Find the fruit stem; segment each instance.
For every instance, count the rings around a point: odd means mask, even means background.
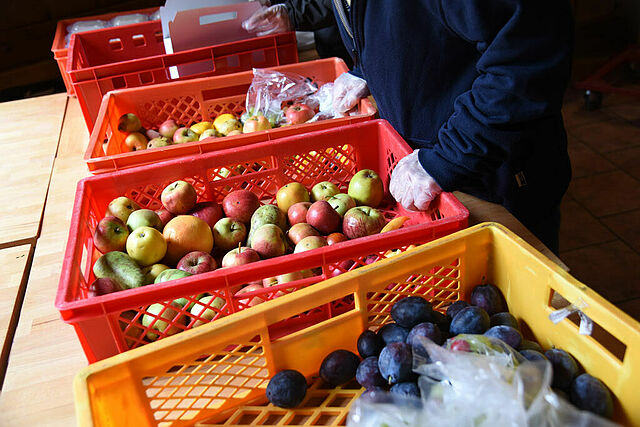
[[[240,254],[242,250],[242,242],[240,242],[238,248],[238,253]]]

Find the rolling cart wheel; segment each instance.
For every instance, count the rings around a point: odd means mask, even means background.
[[[592,111],[596,110],[600,108],[602,104],[602,99],[603,97],[601,92],[594,91],[590,90],[586,90],[584,97],[584,106],[587,111]]]

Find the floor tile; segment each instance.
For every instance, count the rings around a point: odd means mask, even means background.
[[[637,147],[621,150],[605,154],[605,157],[618,167],[640,181],[640,146]]]
[[[634,298],[640,298],[640,256],[620,240],[604,243],[570,251],[560,253],[560,257],[570,268],[570,273],[576,278],[590,287],[612,303],[616,303]]]
[[[594,244],[612,241],[618,238],[585,209],[579,205],[576,201],[566,195],[561,204],[560,249],[562,252]]]
[[[640,183],[636,179],[625,173],[620,171],[615,171],[574,179],[572,180],[569,187],[568,194],[584,207],[588,209],[590,213],[597,217],[616,214],[636,209],[640,209]]]
[[[581,142],[575,137],[571,135],[569,138],[568,150],[572,167],[572,177],[577,178],[591,175],[596,173],[611,171],[617,168],[608,160],[591,148]]]
[[[640,127],[635,126],[631,123],[619,118],[615,118],[609,120],[596,122],[571,129],[571,133],[581,141],[600,153],[605,153],[622,149],[630,148],[636,146],[640,146]]]
[[[606,107],[607,110],[634,124],[640,123],[640,102],[635,102],[618,104]]]
[[[582,99],[564,103],[562,110],[565,128],[570,129],[579,128],[591,124],[609,120],[616,117],[613,113],[607,110],[603,110],[601,109],[593,111],[588,111],[584,109],[584,103]]]
[[[636,298],[631,300],[626,301],[616,304],[620,309],[632,317],[639,321],[640,321],[640,298]]]
[[[627,243],[631,247],[639,253],[640,253],[640,209],[633,211],[606,217],[600,220],[621,239]]]

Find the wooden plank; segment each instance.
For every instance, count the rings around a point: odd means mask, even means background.
[[[0,158],[3,166],[0,170],[0,181],[12,190],[0,193],[0,247],[4,247],[13,242],[26,242],[37,237],[52,169],[64,116],[67,99],[67,94],[56,94],[48,96],[4,103],[0,103],[0,127],[3,131],[0,135]]]

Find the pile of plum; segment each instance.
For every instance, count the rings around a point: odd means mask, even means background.
[[[544,351],[538,343],[523,338],[517,319],[507,311],[506,301],[498,288],[490,284],[476,286],[472,291],[469,302],[458,301],[448,306],[445,315],[433,309],[427,300],[418,296],[405,297],[391,307],[392,322],[385,324],[376,332],[365,330],[357,339],[357,349],[360,356],[346,350],[336,350],[327,355],[320,366],[319,376],[330,385],[339,386],[354,379],[369,392],[380,390],[407,396],[420,397],[420,389],[417,384],[418,376],[413,370],[414,353],[428,361],[429,357],[418,337],[425,337],[435,343],[456,351],[474,351],[466,337],[470,335],[482,335],[499,339],[518,352],[527,360],[548,360],[552,366],[553,376],[552,388],[580,409],[611,419],[613,411],[613,399],[607,387],[598,379],[586,373],[581,373],[581,368],[573,357],[564,350],[554,348]],[[305,397],[307,384],[303,374],[293,370],[286,370],[278,373],[271,380],[267,388],[267,396],[270,402],[277,406],[289,408],[299,405]]]

